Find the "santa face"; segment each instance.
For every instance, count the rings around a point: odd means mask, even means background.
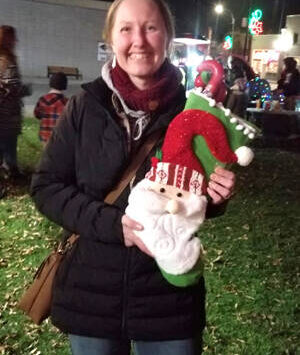
[[[192,193],[170,186],[144,179],[133,189],[129,197],[129,204],[126,210],[126,214],[131,218],[142,224],[144,227],[143,231],[136,233],[142,240],[154,256],[160,267],[170,274],[181,274],[187,272],[194,266],[198,259],[200,254],[201,244],[199,238],[193,236],[205,219],[207,200],[204,195],[198,196]]]

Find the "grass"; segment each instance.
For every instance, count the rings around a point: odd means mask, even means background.
[[[200,233],[207,251],[206,260],[207,309],[207,327],[204,337],[204,355],[300,355],[299,324],[299,245],[297,233],[300,229],[300,154],[277,149],[255,148],[256,160],[247,168],[236,168],[238,182],[235,197],[229,202],[225,216],[207,220]],[[28,194],[28,181],[17,186],[9,185],[6,197],[0,201],[0,236],[1,240],[0,261],[0,305],[1,309],[0,324],[0,354],[11,355],[57,355],[71,354],[65,336],[61,334],[47,321],[40,327],[32,324],[15,306],[25,286],[30,280],[36,268],[44,257],[57,241],[60,229],[48,221],[36,211]],[[37,136],[38,122],[28,117],[24,123],[24,129],[19,146],[19,158],[21,166],[29,174],[38,160],[42,149]]]
[[[299,187],[300,171],[300,156],[293,153],[273,150],[256,150],[256,159],[248,169],[238,169],[239,182],[235,198],[229,203],[226,215],[208,222],[203,232],[203,240],[208,249],[206,277],[208,293],[208,324],[206,336],[206,354],[250,354],[263,355],[300,354],[299,327],[299,259],[300,254],[298,233],[300,226],[300,191]]]
[[[9,185],[7,195],[4,199],[0,200],[0,234],[1,238],[0,261],[0,302],[1,306],[0,329],[0,354],[15,355],[40,355],[69,354],[69,348],[65,338],[47,321],[40,327],[34,325],[16,309],[16,304],[26,285],[31,279],[38,265],[57,242],[60,229],[48,221],[37,212],[28,194],[29,179],[17,186]],[[27,118],[24,123],[23,133],[19,140],[18,154],[21,167],[29,175],[39,159],[42,148],[38,138],[38,121],[32,118]]]

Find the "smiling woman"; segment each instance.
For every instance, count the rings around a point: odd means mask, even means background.
[[[154,81],[153,74],[160,68],[166,57],[167,39],[165,25],[157,7],[153,7],[152,2],[135,1],[131,0],[128,4],[121,4],[115,18],[112,34],[112,49],[118,59],[118,63],[123,70],[127,72],[131,80],[138,88],[142,90],[150,87]]]
[[[115,203],[108,205],[104,200],[107,193],[113,189],[131,162],[135,162],[149,140],[156,136],[153,149],[140,166],[132,185],[142,180],[151,167],[151,158],[159,146],[170,122],[184,107],[186,98],[179,70],[169,62],[167,55],[174,33],[172,15],[163,0],[117,0],[112,3],[107,16],[104,34],[106,41],[112,48],[115,58],[103,66],[101,76],[92,82],[83,85],[83,91],[70,100],[55,131],[47,145],[37,171],[32,180],[32,195],[38,209],[51,220],[69,231],[80,235],[77,245],[65,259],[56,276],[51,313],[53,324],[69,335],[73,355],[129,355],[132,340],[136,355],[150,354],[195,355],[201,350],[196,345],[196,339],[200,340],[205,321],[205,294],[203,278],[193,287],[178,288],[171,285],[163,278],[155,261],[142,241],[135,233],[143,228],[142,221],[134,221],[125,214],[131,186],[128,185]],[[213,202],[222,202],[234,184],[232,179],[215,172],[212,179],[211,197]]]

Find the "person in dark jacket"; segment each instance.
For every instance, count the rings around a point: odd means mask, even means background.
[[[185,92],[181,84],[181,76],[179,70],[169,62],[166,56],[174,34],[172,19],[169,10],[163,0],[115,0],[108,11],[104,33],[106,41],[111,45],[115,59],[103,65],[101,78],[82,86],[82,92],[71,98],[43,153],[39,167],[33,177],[31,189],[33,198],[39,210],[50,219],[67,230],[79,234],[79,239],[60,267],[56,276],[51,313],[51,318],[54,325],[69,335],[73,355],[129,355],[131,341],[136,355],[182,355],[196,355],[201,351],[196,343],[205,325],[205,291],[203,277],[197,285],[183,288],[173,286],[164,279],[155,261],[134,231],[144,227],[124,214],[130,191],[129,185],[113,205],[105,204],[104,198],[116,184],[142,144],[149,135],[157,131],[164,133],[172,119],[183,110],[185,102]],[[208,191],[213,205],[220,204],[231,195],[236,175],[220,167],[212,174]],[[151,165],[150,159],[161,142],[159,142],[139,169],[131,186],[144,178]]]
[[[40,97],[35,107],[34,112],[35,117],[41,121],[40,124],[39,137],[44,146],[46,145],[52,134],[53,129],[57,124],[63,110],[68,100],[64,95],[62,91],[67,90],[67,76],[63,72],[59,72],[52,75],[49,82],[50,90],[48,93]]]
[[[22,118],[21,112],[22,104],[22,97],[30,94],[30,88],[22,83],[18,68],[16,57],[14,52],[17,39],[16,34],[16,30],[11,26],[4,25],[0,27],[0,165],[7,170],[10,176],[19,176],[19,171],[17,163],[17,142],[18,136],[21,132]]]
[[[300,74],[297,68],[297,61],[292,57],[287,57],[283,60],[284,64],[284,70],[282,71],[280,80],[278,82],[277,93],[283,93],[285,97],[284,102],[284,108],[288,110],[295,110],[295,106],[296,100],[300,94]]]
[[[278,90],[281,90],[286,97],[293,96],[300,94],[300,74],[297,68],[297,64],[296,60],[292,57],[287,57],[283,60],[284,64],[284,70],[282,71],[280,80],[278,82]]]

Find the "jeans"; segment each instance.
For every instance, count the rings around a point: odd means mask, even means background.
[[[17,135],[11,135],[7,137],[3,136],[0,137],[0,165],[2,164],[7,168],[10,170],[16,170],[17,168]]]
[[[69,338],[73,355],[129,355],[131,346],[129,341],[122,341],[107,339],[87,337],[69,334]],[[134,355],[197,355],[201,353],[200,349],[197,349],[196,342],[192,339],[165,341],[133,341],[132,344],[134,352]]]

